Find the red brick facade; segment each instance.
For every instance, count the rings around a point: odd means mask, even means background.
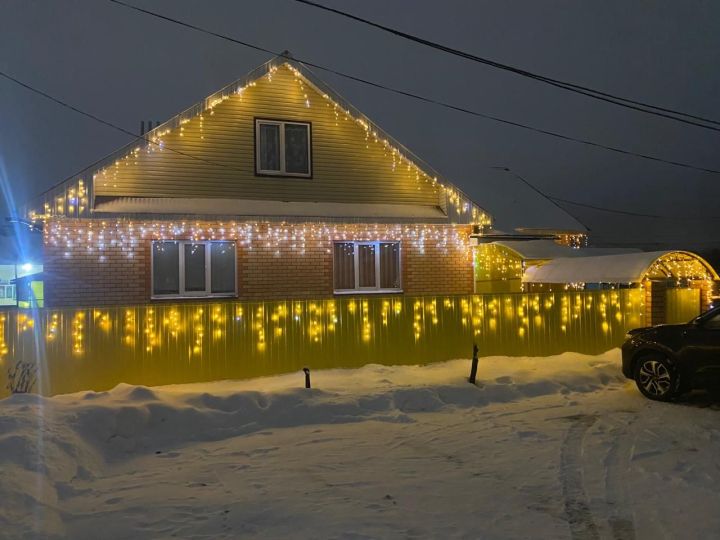
[[[366,224],[336,223],[273,223],[217,221],[185,222],[79,219],[60,218],[46,223],[44,265],[46,306],[87,306],[147,303],[151,301],[151,271],[150,250],[153,239],[235,240],[237,248],[238,298],[252,300],[331,297],[333,293],[332,244],[333,240],[396,240],[401,242],[402,288],[404,294],[467,294],[473,292],[473,275],[469,243],[470,225]]]

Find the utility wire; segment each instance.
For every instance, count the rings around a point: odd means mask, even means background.
[[[549,198],[560,203],[586,208],[609,213],[627,215],[626,216],[666,220],[681,221],[697,221],[720,220],[720,216],[699,216],[695,217],[687,216],[675,216],[656,214],[652,214],[628,211],[589,204],[557,197],[549,196]]]
[[[122,133],[133,137],[133,142],[141,140],[177,154],[212,165],[243,172],[243,169],[232,167],[219,163],[204,159],[182,151],[172,148],[141,135],[136,134],[113,123],[65,102],[14,77],[4,72],[0,71],[0,76],[65,108],[66,108]],[[76,176],[81,172],[94,165],[101,162],[107,158],[102,158],[89,166],[63,180],[60,184]]]
[[[527,180],[507,167],[495,166],[490,168],[507,172],[525,184],[525,185],[555,206],[566,214],[570,215],[573,219],[579,223],[590,233],[591,229],[577,217],[566,209],[559,205],[554,198],[545,193]]]
[[[431,48],[498,69],[506,71],[575,93],[630,109],[658,116],[703,128],[720,132],[720,121],[695,115],[681,111],[653,105],[645,102],[634,100],[577,84],[556,79],[482,57],[410,34],[343,11],[308,0],[294,0],[300,3],[345,17]]]
[[[556,197],[546,193],[526,179],[508,167],[500,166],[492,166],[491,169],[501,170],[510,174],[522,182],[531,189],[543,197],[584,226],[589,232],[591,229],[575,215],[562,207],[560,203],[586,208],[609,213],[618,214],[635,217],[681,221],[693,221],[720,220],[720,216],[704,216],[700,217],[680,216],[675,216],[635,212],[612,208],[599,206],[572,200]]]
[[[666,159],[652,155],[635,152],[585,139],[570,136],[502,118],[497,116],[478,112],[473,110],[443,102],[417,94],[380,84],[305,60],[294,58],[294,60],[311,67],[372,87],[407,97],[426,103],[474,116],[564,140],[586,145],[625,155],[707,173],[720,174],[720,170],[698,166],[689,163]],[[282,57],[287,55],[243,41],[176,19],[117,0],[108,0],[109,2],[200,32],[259,51]]]

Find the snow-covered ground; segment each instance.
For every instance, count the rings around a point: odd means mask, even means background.
[[[246,381],[148,388],[122,385],[108,392],[91,392],[48,398],[16,396],[0,401],[0,538],[38,537],[99,538],[415,538],[720,538],[720,408],[704,395],[674,405],[647,401],[620,375],[618,350],[594,357],[569,354],[546,358],[481,358],[477,388],[466,382],[470,361],[461,360],[423,367],[367,366],[361,369],[313,372],[313,390],[303,389],[303,373]]]

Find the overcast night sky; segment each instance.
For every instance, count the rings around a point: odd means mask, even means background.
[[[637,218],[567,206],[591,231],[596,243],[661,243],[669,246],[704,248],[720,244],[719,220],[693,221],[687,217],[719,216],[720,176],[661,164],[564,141],[430,105],[361,85],[315,69],[315,73],[391,134],[417,153],[494,215],[498,226],[506,231],[516,226],[573,227],[577,224],[514,178],[490,167],[507,166],[550,195],[635,212],[678,216],[676,220]],[[453,47],[542,74],[631,98],[720,120],[720,3],[708,1],[585,2],[380,0],[324,0],[326,4]],[[298,58],[477,111],[625,149],[709,168],[720,168],[719,133],[623,109],[436,51],[289,0],[242,1],[132,0],[134,4],[277,51],[288,49]],[[99,0],[0,0],[0,69],[75,106],[137,133],[140,120],[164,120],[269,59],[267,55]],[[0,78],[0,160],[19,204],[126,143],[130,139]]]

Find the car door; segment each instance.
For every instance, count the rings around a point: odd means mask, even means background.
[[[695,386],[703,386],[720,383],[720,310],[706,318],[701,318],[688,325],[687,329],[683,332],[681,350],[681,354],[684,364],[691,369],[687,370],[692,377]]]

